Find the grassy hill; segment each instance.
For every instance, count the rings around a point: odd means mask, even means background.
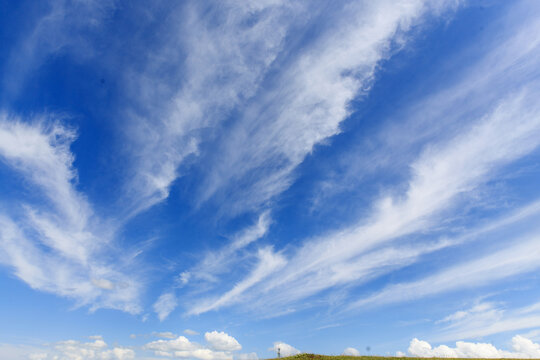
[[[416,360],[426,360],[426,358],[403,357],[401,358],[395,357],[373,356],[347,356],[343,355],[333,356],[322,355],[312,354],[307,354],[303,353],[303,354],[294,355],[294,356],[269,359],[267,360],[382,360],[386,359],[393,360],[399,359]],[[444,358],[430,358],[433,359],[442,359]],[[443,360],[449,360],[447,357]],[[488,360],[494,360],[493,358]],[[508,358],[504,360],[509,360]]]

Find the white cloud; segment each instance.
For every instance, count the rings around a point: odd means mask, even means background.
[[[180,286],[183,286],[187,284],[190,280],[192,275],[191,274],[189,271],[183,271],[178,277],[178,281]]]
[[[214,351],[210,349],[201,348],[191,351],[175,351],[174,356],[182,358],[194,358],[202,360],[232,360],[233,356],[231,353],[225,352]]]
[[[360,356],[360,352],[356,349],[351,347],[347,347],[343,352],[342,355],[351,356]]]
[[[60,54],[68,49],[73,50],[69,54],[79,59],[86,59],[93,56],[93,51],[85,36],[81,36],[82,33],[98,26],[101,22],[114,8],[115,1],[106,2],[96,1],[84,1],[82,2],[52,2],[48,4],[47,11],[43,15],[38,17],[35,22],[31,20],[29,24],[33,27],[29,33],[25,33],[16,46],[6,55],[8,56],[6,66],[3,72],[2,89],[5,95],[11,99],[17,99],[24,85],[34,70],[40,67],[48,58]]]
[[[397,199],[389,197],[381,199],[370,218],[358,225],[309,241],[297,251],[282,270],[274,272],[268,280],[255,289],[264,293],[272,292],[272,299],[263,298],[268,302],[288,302],[300,299],[332,286],[366,279],[379,273],[413,261],[420,255],[457,243],[446,239],[439,243],[417,244],[410,252],[398,247],[379,248],[384,244],[406,235],[420,231],[425,231],[438,223],[438,215],[458,201],[459,197],[472,191],[494,174],[496,169],[534,150],[540,142],[540,123],[532,93],[525,92],[502,101],[493,112],[480,120],[469,129],[453,139],[430,147],[412,165],[414,172],[405,195]],[[484,272],[484,281],[534,269],[534,240],[530,239],[522,248],[514,250],[527,258],[527,262],[505,271],[508,261],[500,262],[500,258],[506,258],[502,253],[495,256],[499,262],[492,263],[500,267],[498,273]],[[447,282],[438,282],[439,287],[461,286],[481,279],[469,276],[456,277],[451,273],[459,269],[453,269],[445,276],[453,278]],[[371,299],[359,301],[356,306],[361,306],[380,298],[382,303],[407,298],[400,295],[404,286],[396,286],[395,296],[379,295]],[[411,296],[419,297],[425,291],[435,292],[437,287],[424,286],[420,291],[410,291]],[[512,215],[513,221],[529,215],[525,214]],[[529,212],[536,213],[537,207],[533,205]],[[493,226],[504,226],[509,220]],[[490,231],[488,225],[483,231]],[[244,300],[253,298],[243,296]],[[199,311],[206,309],[199,307]]]
[[[205,339],[213,350],[224,351],[237,351],[242,349],[241,345],[238,342],[235,338],[223,332],[211,331],[213,332],[205,332]]]
[[[184,332],[184,334],[189,335],[198,335],[200,334],[196,331],[190,329],[186,329],[182,332]]]
[[[154,310],[158,315],[159,320],[162,321],[169,316],[170,313],[177,307],[178,303],[176,297],[173,293],[163,293],[154,304],[153,307]]]
[[[160,339],[146,344],[144,348],[157,351],[171,352],[174,351],[189,351],[197,349],[199,345],[190,341],[184,336],[179,336],[178,338],[170,340],[164,340]]]
[[[391,56],[405,41],[405,32],[422,22],[423,16],[432,13],[440,14],[450,1],[410,1],[343,4],[333,9],[335,16],[343,19],[338,23],[333,23],[299,49],[288,48],[301,33],[297,31],[299,26],[308,29],[326,18],[317,16],[322,10],[308,3],[292,3],[284,1],[265,2],[257,5],[226,1],[210,11],[225,21],[208,26],[204,8],[191,4],[178,13],[171,11],[182,20],[169,27],[168,40],[147,65],[145,71],[134,71],[125,87],[137,105],[125,113],[128,118],[126,135],[134,150],[130,190],[140,195],[133,211],[140,211],[166,198],[175,179],[181,175],[178,169],[187,157],[199,156],[200,144],[218,139],[217,150],[212,152],[212,164],[204,165],[206,176],[199,189],[199,204],[216,197],[221,198],[219,214],[228,216],[258,209],[291,185],[293,171],[317,145],[339,132],[339,125],[350,113],[348,106],[350,101],[368,91],[379,62]],[[231,127],[222,125],[235,109],[241,109],[240,119],[233,121]],[[221,129],[226,136],[215,136],[206,129]],[[159,69],[172,68],[165,78]],[[181,52],[178,48],[179,42],[186,47]]]
[[[28,358],[31,360],[43,360],[47,359],[48,355],[45,353],[32,353],[28,355]]]
[[[77,360],[81,359],[112,360],[130,360],[135,359],[136,352],[130,348],[118,346],[110,347],[106,344],[100,336],[96,336],[94,342],[82,342],[74,340],[69,340],[53,343],[46,347],[36,351],[25,350],[13,357],[8,358],[18,360],[26,359],[37,360],[51,359],[56,360]],[[4,357],[9,355],[3,352]]]
[[[518,335],[512,337],[512,347],[514,351],[501,350],[488,343],[475,343],[460,341],[456,342],[456,346],[452,348],[443,344],[436,347],[432,347],[428,342],[419,340],[415,338],[411,342],[408,351],[409,355],[419,357],[433,357],[456,358],[536,358],[540,357],[540,345],[535,343],[528,339]]]
[[[199,303],[187,311],[191,314],[198,314],[217,309],[224,306],[236,303],[241,299],[242,294],[279,269],[286,265],[286,259],[280,254],[276,253],[269,247],[260,249],[259,248],[258,255],[259,262],[249,275],[238,283],[230,290],[218,298],[217,299],[201,300]]]
[[[178,335],[175,334],[171,332],[155,332],[151,334],[153,335],[161,338],[173,339],[177,338]],[[190,333],[189,335],[191,335]]]
[[[529,338],[536,336],[536,328],[540,327],[540,307],[538,302],[527,306],[514,308],[507,305],[497,305],[493,303],[483,303],[481,302],[468,309],[456,311],[436,323],[444,326],[432,334],[432,339],[439,341],[443,341],[474,338],[478,338],[494,334],[512,331],[531,329],[527,334],[520,334],[524,337]]]
[[[135,352],[131,349],[118,347],[114,347],[114,348],[106,351],[100,354],[101,358],[104,359],[109,359],[128,360],[135,359]]]
[[[185,358],[195,358],[201,360],[233,360],[233,352],[241,349],[240,345],[234,338],[223,332],[214,331],[205,333],[205,338],[211,348],[203,346],[197,343],[189,341],[186,337],[182,336],[171,340],[159,340],[148,343],[143,348],[154,351],[154,354],[158,356]]]
[[[301,6],[283,2],[261,3],[257,6],[243,2],[226,1],[210,10],[225,21],[207,26],[206,7],[193,3],[174,12],[178,20],[173,22],[163,47],[159,49],[143,73],[134,70],[129,83],[124,85],[133,96],[137,106],[126,114],[130,121],[126,122],[128,141],[134,144],[133,176],[130,188],[140,195],[140,200],[134,204],[135,210],[149,207],[167,197],[172,183],[179,175],[176,168],[189,156],[197,155],[206,129],[216,127],[227,118],[232,110],[255,93],[269,68],[279,52],[289,27],[294,26]],[[165,78],[156,69],[167,67],[175,70]],[[141,89],[136,95],[133,89]],[[251,26],[246,26],[246,21],[250,22]]]
[[[272,347],[267,350],[271,351],[276,352],[276,354],[279,352],[281,356],[286,357],[296,355],[300,353],[300,350],[299,350],[288,344],[281,342],[274,342],[273,347]]]
[[[190,281],[194,279],[212,282],[216,282],[219,275],[229,271],[231,266],[238,261],[243,259],[239,254],[240,251],[261,238],[268,232],[271,222],[269,211],[264,211],[258,217],[256,222],[252,225],[231,236],[230,243],[217,250],[210,251],[205,254],[200,262],[189,271],[185,271],[180,274],[179,280],[182,285],[186,285]]]
[[[430,11],[430,2],[417,1],[391,2],[379,1],[374,3],[355,3],[344,6],[340,15],[340,21],[303,49],[292,59],[277,77],[272,88],[265,88],[251,103],[233,129],[231,136],[226,137],[216,161],[203,185],[202,202],[217,194],[227,199],[227,208],[234,213],[259,207],[290,186],[294,169],[311,153],[316,145],[341,131],[338,125],[350,115],[348,104],[354,98],[367,92],[379,62],[389,57],[395,49],[391,41],[403,42],[405,32],[414,24],[421,22],[422,16]],[[441,9],[445,2],[438,2]]]
[[[362,299],[351,305],[351,309],[368,305],[378,305],[396,302],[408,301],[461,288],[484,285],[519,274],[532,271],[540,267],[537,260],[540,255],[540,249],[537,244],[540,239],[540,233],[533,233],[515,240],[512,245],[496,252],[485,255],[471,261],[447,268],[440,272],[417,281],[392,285],[369,297]]]
[[[110,280],[104,279],[91,279],[92,284],[99,288],[106,290],[113,290],[115,286]]]
[[[469,309],[457,311],[454,313],[447,316],[443,319],[438,322],[442,323],[446,323],[450,322],[453,323],[466,320],[472,317],[476,318],[479,316],[489,318],[492,322],[496,316],[497,318],[500,312],[496,309],[492,303],[479,303]]]
[[[28,345],[16,344],[0,343],[0,353],[4,358],[12,360],[27,360],[32,357],[33,357],[37,360],[47,359],[47,353],[40,348],[35,346]]]
[[[90,305],[92,310],[102,307],[114,308],[134,313],[140,312],[138,300],[141,285],[134,270],[125,271],[134,259],[129,250],[123,249],[121,253],[113,250],[114,229],[96,216],[85,196],[76,190],[77,173],[73,166],[74,157],[69,148],[76,136],[74,131],[48,119],[35,119],[29,123],[1,114],[0,119],[0,160],[26,179],[25,185],[35,190],[34,195],[26,204],[23,198],[8,207],[9,213],[0,214],[0,262],[12,268],[16,275],[34,289],[49,292],[76,300],[78,306]]]
[[[536,99],[540,93],[540,87],[537,78],[538,67],[535,60],[540,52],[540,43],[536,40],[524,46],[526,37],[539,28],[538,21],[528,19],[512,34],[505,34],[506,39],[462,74],[473,77],[465,76],[427,101],[414,104],[411,108],[418,109],[411,116],[423,116],[422,121],[408,123],[414,129],[421,127],[429,128],[431,123],[447,125],[455,120],[450,109],[459,108],[465,97],[468,102],[451,132],[444,132],[444,125],[431,143],[425,143],[425,134],[414,139],[422,139],[417,145],[423,149],[418,157],[410,161],[411,176],[407,184],[400,184],[401,191],[395,195],[384,195],[375,202],[371,213],[351,226],[305,241],[304,245],[287,257],[287,265],[265,278],[264,283],[252,284],[249,290],[242,293],[244,303],[255,309],[297,301],[329,288],[345,284],[358,283],[417,260],[422,255],[464,240],[442,242],[438,244],[419,242],[412,251],[400,255],[402,248],[394,243],[411,234],[424,234],[448,225],[454,219],[456,206],[465,202],[489,181],[497,178],[501,169],[536,150],[540,142],[540,107]],[[282,141],[266,139],[253,140],[258,149],[249,152],[265,158],[266,154],[280,154],[281,148],[273,152],[262,145],[266,141],[273,150],[274,143],[286,148]],[[527,266],[516,267],[509,273],[514,274],[534,268],[532,258],[528,258]],[[493,86],[504,78],[510,85],[502,91],[500,86]],[[486,103],[481,96],[490,89],[494,89],[490,94],[490,101]],[[279,183],[276,179],[264,174],[271,184]],[[501,263],[501,273],[494,274],[493,280],[503,278]],[[275,133],[265,126],[262,134]],[[231,169],[231,163],[222,163],[223,168]],[[227,178],[225,173],[218,176],[220,182]],[[231,148],[238,149],[237,142],[232,141]],[[397,256],[386,256],[394,250]],[[248,131],[250,139],[253,139],[253,131]],[[242,165],[246,164],[245,159],[240,156]],[[447,109],[442,114],[438,108]],[[244,198],[257,199],[251,195]],[[356,305],[366,304],[363,300]],[[489,281],[487,270],[485,280]],[[263,124],[273,124],[270,120]],[[292,120],[286,124],[295,124]]]
[[[250,353],[239,354],[235,355],[234,358],[236,360],[257,360],[259,359],[258,355],[254,352]]]

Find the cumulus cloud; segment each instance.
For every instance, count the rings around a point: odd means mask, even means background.
[[[243,349],[235,338],[223,332],[211,331],[213,332],[205,332],[205,339],[210,346],[215,350],[226,351],[235,351]]]
[[[540,345],[520,335],[517,335],[512,338],[512,345],[513,351],[509,351],[498,349],[490,343],[476,343],[461,341],[456,342],[456,347],[451,347],[444,345],[440,345],[436,347],[432,347],[428,342],[416,339],[412,340],[408,349],[409,355],[419,357],[433,357],[456,358],[536,358],[540,357]]]
[[[283,342],[274,342],[273,346],[267,350],[272,351],[278,353],[278,352],[283,356],[288,357],[286,356],[291,356],[302,353],[297,349],[290,345]]]
[[[205,338],[209,346],[204,346],[195,342],[192,342],[184,336],[180,336],[176,339],[166,340],[161,339],[145,344],[144,349],[153,351],[156,356],[186,358],[195,358],[201,360],[233,360],[233,352],[240,350],[241,346],[235,338],[223,332],[212,331],[205,333]]]
[[[48,354],[46,353],[32,353],[28,355],[28,358],[31,360],[45,360],[48,356]]]
[[[153,309],[157,314],[160,321],[162,321],[169,316],[170,313],[176,308],[178,303],[176,297],[173,293],[163,293],[153,305]]]
[[[144,347],[151,350],[168,352],[175,351],[188,351],[197,349],[200,345],[193,343],[184,336],[179,336],[178,338],[169,340],[164,340],[160,339],[146,344]]]
[[[136,354],[133,349],[126,347],[119,346],[109,347],[105,342],[101,336],[92,336],[93,342],[82,342],[75,340],[66,340],[50,344],[47,348],[40,349],[40,352],[36,351],[30,352],[25,355],[21,352],[20,357],[14,357],[15,359],[24,358],[34,360],[57,359],[71,359],[76,360],[80,359],[113,360],[130,360],[135,359]]]
[[[247,353],[235,355],[234,358],[236,360],[257,360],[259,359],[258,355],[254,352],[250,353]]]
[[[360,352],[356,349],[352,347],[349,347],[345,349],[344,350],[342,354],[344,355],[351,356],[360,356]]]

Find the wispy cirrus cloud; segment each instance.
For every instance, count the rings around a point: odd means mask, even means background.
[[[181,174],[178,168],[189,156],[198,156],[201,143],[216,137],[212,134],[230,115],[232,111],[253,96],[280,50],[288,29],[295,24],[296,17],[304,6],[285,2],[244,2],[226,1],[216,8],[208,8],[195,2],[190,3],[178,10],[173,10],[183,21],[166,24],[170,39],[158,51],[160,55],[151,58],[144,70],[134,70],[135,85],[130,80],[126,87],[131,94],[135,88],[141,91],[132,95],[137,103],[136,110],[126,112],[130,121],[127,125],[127,142],[133,144],[132,164],[133,180],[128,184],[128,188],[140,194],[133,211],[147,208],[167,198],[172,184]],[[163,68],[172,70],[164,77],[162,73]],[[209,16],[205,11],[210,11],[214,16]]]
[[[145,69],[134,71],[125,87],[138,104],[126,114],[132,120],[127,126],[126,138],[133,146],[131,178],[129,189],[141,195],[133,205],[133,211],[146,208],[166,198],[174,181],[184,173],[183,164],[193,165],[193,157],[204,162],[195,166],[204,177],[197,190],[197,206],[215,198],[220,214],[229,216],[248,211],[260,210],[291,184],[293,171],[318,144],[340,132],[339,125],[350,113],[349,102],[367,91],[380,61],[388,58],[406,42],[407,31],[422,22],[424,18],[453,6],[454,2],[430,1],[379,2],[375,4],[345,3],[341,6],[323,7],[277,1],[265,3],[249,3],[225,2],[218,8],[209,9],[189,3],[178,12],[185,20],[181,25],[166,23],[163,30],[172,35],[157,52],[161,55],[149,58]],[[310,39],[303,34],[320,27],[322,34]],[[310,40],[298,50],[299,38]],[[345,17],[338,24],[329,22],[338,17]]]
[[[350,305],[351,309],[375,304],[380,305],[396,302],[407,301],[458,289],[485,285],[494,282],[509,278],[518,274],[527,273],[537,269],[540,265],[537,261],[539,254],[538,244],[540,235],[538,231],[517,239],[511,239],[515,244],[465,263],[450,267],[434,275],[426,277],[417,281],[392,285],[381,291],[358,301]]]
[[[500,43],[462,73],[472,74],[472,80],[465,76],[425,101],[419,101],[418,106],[429,105],[418,122],[424,123],[436,121],[431,115],[438,114],[437,123],[448,125],[456,118],[450,111],[447,118],[440,110],[464,104],[464,110],[458,111],[461,120],[446,135],[440,133],[427,143],[424,133],[420,133],[422,151],[409,160],[411,175],[397,195],[382,196],[374,203],[371,213],[354,225],[307,241],[287,256],[287,265],[266,278],[264,282],[250,286],[250,291],[242,294],[243,300],[264,298],[265,306],[272,302],[282,304],[303,299],[333,287],[361,283],[377,275],[414,262],[422,255],[457,243],[450,241],[438,245],[428,241],[415,244],[414,252],[402,251],[404,246],[396,245],[396,241],[412,234],[425,234],[440,228],[443,215],[447,226],[452,220],[453,208],[464,201],[487,182],[496,177],[500,170],[536,150],[540,142],[540,119],[537,115],[539,110],[535,100],[540,89],[535,76],[538,72],[534,55],[540,51],[538,41],[523,46],[528,34],[540,24],[531,17],[517,25],[513,24]],[[484,101],[482,92],[505,80],[507,88],[495,88],[489,95],[489,101]],[[273,301],[260,295],[271,293]],[[525,245],[518,252],[525,254],[528,250]],[[365,303],[357,302],[358,307]],[[526,270],[518,267],[516,271]]]
[[[112,13],[115,7],[115,1],[107,1],[95,0],[80,2],[51,1],[44,2],[45,12],[36,18],[29,16],[31,25],[29,29],[23,29],[24,37],[17,45],[9,50],[8,62],[4,68],[2,80],[3,99],[10,101],[17,98],[29,78],[48,58],[65,52],[78,58],[88,58],[94,56],[95,52],[86,36],[94,30]],[[26,22],[20,24],[26,26]],[[29,15],[34,12],[28,11]]]
[[[534,150],[539,142],[540,122],[536,115],[535,106],[530,95],[520,95],[504,101],[490,114],[478,122],[467,132],[437,147],[433,146],[423,153],[412,166],[414,174],[403,199],[384,198],[380,201],[371,218],[362,225],[341,231],[306,243],[287,261],[290,265],[272,276],[257,289],[263,293],[274,291],[273,299],[291,301],[312,295],[324,289],[346,283],[365,280],[372,274],[382,269],[388,270],[403,263],[408,264],[409,253],[400,248],[371,251],[375,248],[404,236],[421,230],[425,231],[437,223],[439,214],[457,202],[459,196],[469,193],[493,174],[496,169]],[[449,242],[441,245],[431,244],[415,246],[412,258],[452,244]],[[529,241],[529,247],[522,248],[523,252],[529,254],[534,241]],[[388,301],[388,294],[379,296],[377,301]],[[402,291],[396,289],[396,295]],[[383,256],[389,251],[390,256]]]
[[[342,20],[326,30],[281,66],[280,72],[273,77],[269,85],[257,93],[245,107],[241,116],[232,126],[230,136],[223,137],[216,158],[201,187],[201,202],[217,196],[227,209],[234,214],[262,206],[289,187],[294,179],[293,172],[314,149],[317,145],[340,132],[339,126],[350,114],[349,102],[367,93],[375,75],[379,63],[388,58],[406,41],[407,33],[413,26],[421,24],[424,18],[449,7],[449,2],[406,1],[402,2],[379,2],[372,4],[351,3],[344,6],[333,16],[339,16]]]
[[[513,307],[509,304],[488,302],[481,302],[470,308],[458,311],[447,316],[438,322],[439,328],[430,336],[434,340],[441,341],[480,338],[495,334],[529,330],[534,331],[540,324],[540,302],[535,302],[525,306]],[[527,337],[535,334],[530,333],[520,335]]]
[[[113,227],[94,215],[90,204],[83,194],[77,191],[75,184],[77,173],[73,166],[74,157],[69,148],[76,137],[75,132],[57,122],[47,119],[35,119],[31,122],[23,122],[19,119],[2,115],[0,122],[0,160],[24,179],[35,194],[28,202],[18,201],[10,206],[10,210],[2,209],[0,237],[0,261],[11,268],[18,277],[33,288],[74,299],[79,306],[87,305],[93,308],[108,307],[135,313],[140,312],[139,295],[141,284],[134,274],[127,275],[127,262],[133,255],[115,249],[113,243]],[[120,261],[110,262],[111,256],[118,256]]]
[[[260,239],[267,233],[271,224],[271,216],[269,211],[264,211],[259,215],[257,220],[254,224],[243,229],[231,237],[230,242],[219,249],[210,251],[203,255],[201,260],[191,269],[184,271],[181,275],[180,282],[184,285],[190,281],[197,280],[216,282],[219,276],[228,271],[231,265],[246,257],[241,254],[246,248]]]
[[[267,248],[262,248],[258,250],[258,261],[255,267],[248,276],[237,283],[233,288],[216,299],[211,299],[203,301],[199,301],[196,305],[189,310],[189,314],[199,314],[233,304],[238,302],[240,297],[248,290],[260,282],[279,269],[285,266],[287,260],[280,254],[275,252],[269,247]]]
[[[165,293],[160,296],[153,306],[154,311],[156,312],[160,321],[162,321],[169,316],[169,315],[176,307],[178,303],[175,294],[168,292],[170,293]]]

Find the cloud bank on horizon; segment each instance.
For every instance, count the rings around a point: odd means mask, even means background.
[[[3,5],[0,69],[0,284],[8,296],[0,301],[0,315],[18,328],[0,328],[1,346],[16,358],[68,358],[125,359],[140,358],[255,359],[280,350],[285,357],[302,351],[359,355],[365,348],[382,355],[403,349],[410,342],[408,355],[424,357],[540,357],[540,294],[537,275],[540,264],[540,59],[540,6],[532,1],[470,3],[466,1],[433,0],[313,2],[267,1],[177,2],[51,1],[38,5],[28,1]],[[87,337],[89,333],[102,333],[114,343],[109,347],[100,336],[89,342],[59,339]],[[156,341],[139,334],[167,334]],[[456,341],[456,347],[430,345]]]

